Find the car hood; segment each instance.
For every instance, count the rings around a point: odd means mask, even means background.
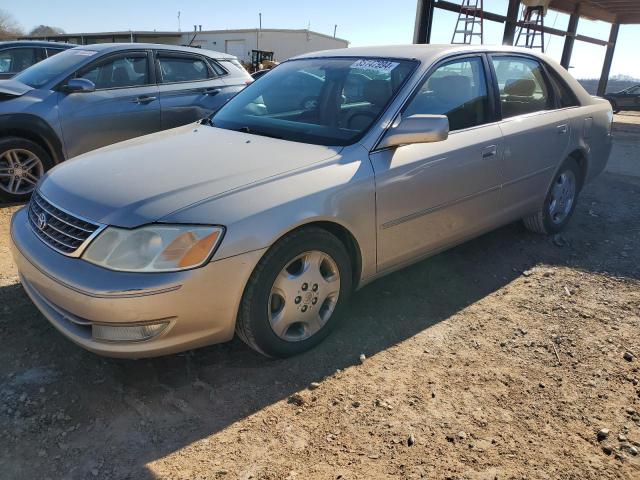
[[[339,148],[312,145],[270,138],[201,125],[197,123],[108,146],[82,155],[63,163],[50,171],[40,183],[39,190],[50,202],[72,213],[100,223],[130,228],[156,221],[175,211],[248,185],[331,158],[339,153]],[[211,219],[201,219],[205,223]]]
[[[19,97],[34,89],[33,88],[25,84],[13,79],[9,79],[5,80],[0,80],[0,99],[2,96],[15,97]]]

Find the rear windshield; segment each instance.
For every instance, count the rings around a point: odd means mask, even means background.
[[[414,70],[418,62],[408,60],[369,58],[321,58],[289,61],[280,65],[259,81],[252,84],[238,94],[217,112],[212,120],[215,127],[241,131],[288,140],[321,145],[344,146],[356,142],[378,118]]]
[[[97,53],[96,51],[77,48],[72,48],[49,58],[28,68],[13,78],[33,88],[40,88],[63,73],[76,70],[75,68],[86,63],[88,59],[93,58]]]

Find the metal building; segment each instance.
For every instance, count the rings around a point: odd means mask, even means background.
[[[306,29],[238,29],[236,30],[215,30],[183,32],[155,32],[141,31],[119,32],[89,33],[73,33],[44,36],[27,36],[20,39],[41,40],[49,40],[85,44],[113,42],[136,42],[159,43],[178,45],[190,45],[235,55],[243,62],[250,63],[252,58],[252,51],[262,51],[273,52],[273,59],[279,61],[301,54],[315,51],[349,47],[349,41]]]

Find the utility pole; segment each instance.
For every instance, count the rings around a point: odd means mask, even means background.
[[[180,16],[181,18],[181,12],[179,11],[177,12],[178,28],[178,32],[182,31],[181,30],[181,21]]]
[[[262,15],[260,11],[259,16],[259,28],[256,34],[256,50],[260,51],[259,44],[259,39],[262,27]]]
[[[334,27],[334,32],[333,37],[336,38],[337,26],[339,25],[335,24]]]

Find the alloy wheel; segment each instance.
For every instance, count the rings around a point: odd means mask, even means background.
[[[301,253],[288,263],[281,271],[275,280],[270,293],[268,309],[271,328],[278,337],[288,342],[305,340],[315,334],[328,322],[336,307],[340,290],[340,275],[336,262],[327,254],[317,250]]]
[[[28,150],[16,148],[17,149],[8,149],[0,154],[0,189],[12,195],[22,195],[31,193],[35,188],[38,181],[44,173],[44,167],[42,161],[32,152]]]
[[[577,187],[576,176],[572,170],[565,170],[557,177],[552,188],[549,203],[549,215],[553,223],[560,224],[564,221],[571,212],[575,199]]]

